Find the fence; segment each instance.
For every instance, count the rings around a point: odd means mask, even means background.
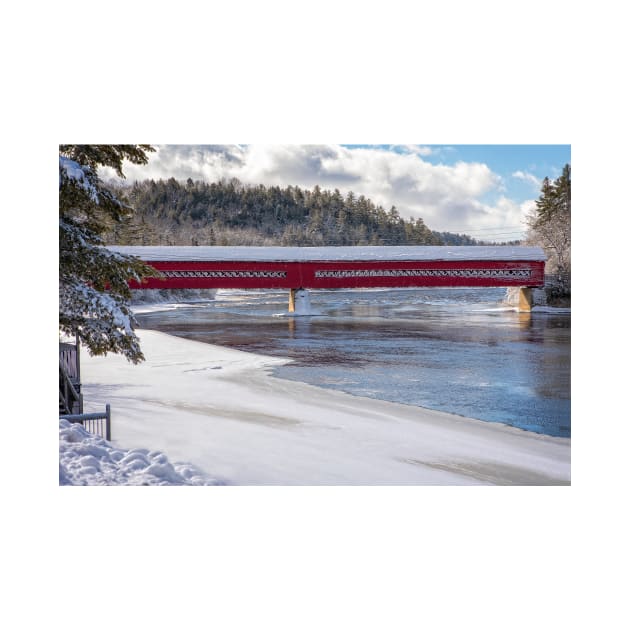
[[[78,356],[78,342],[76,345],[68,343],[63,343],[59,342],[59,356],[60,362],[69,378],[76,382],[80,381],[80,370]]]
[[[105,412],[84,414],[76,414],[60,415],[59,417],[67,420],[72,423],[81,423],[87,431],[100,436],[111,442],[111,418],[110,405],[106,404]]]
[[[60,414],[81,414],[83,411],[83,398],[80,389],[80,383],[71,379],[65,370],[64,363],[60,357],[59,367],[59,410]]]
[[[81,392],[79,350],[78,337],[75,344],[59,342],[59,414],[83,414],[83,400]]]

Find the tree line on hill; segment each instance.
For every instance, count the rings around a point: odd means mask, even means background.
[[[235,178],[210,183],[189,179],[184,183],[171,178],[167,180],[147,180],[113,188],[116,194],[134,208],[134,213],[112,227],[106,238],[107,244],[130,245],[226,245],[288,246],[399,245],[475,245],[488,244],[465,235],[432,231],[421,218],[404,219],[393,205],[388,211],[364,196],[349,192],[344,196],[337,190],[323,190],[317,185],[311,190],[295,186],[245,185]]]

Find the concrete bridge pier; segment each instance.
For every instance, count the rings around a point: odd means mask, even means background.
[[[288,310],[290,314],[297,315],[311,315],[310,297],[307,290],[301,288],[297,289],[291,289],[289,296],[289,305]]]
[[[518,306],[519,312],[531,312],[533,301],[532,293],[532,289],[527,287],[519,287],[519,297]]]

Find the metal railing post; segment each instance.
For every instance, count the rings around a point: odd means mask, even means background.
[[[110,405],[106,403],[106,439],[107,441],[111,441],[111,416]]]

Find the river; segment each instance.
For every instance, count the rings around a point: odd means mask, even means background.
[[[430,408],[555,436],[571,437],[570,385],[570,314],[565,312],[518,313],[504,305],[505,289],[430,289],[309,291],[313,317],[286,317],[288,291],[218,291],[213,300],[187,304],[168,305],[135,315],[140,326],[195,340],[262,354],[292,358],[293,362],[273,370],[277,377],[339,390],[357,395]]]

